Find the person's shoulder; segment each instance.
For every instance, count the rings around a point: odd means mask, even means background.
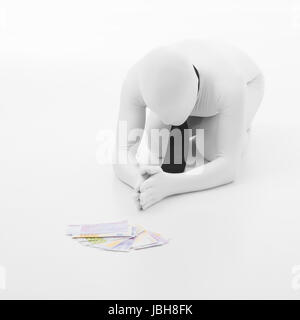
[[[121,99],[128,101],[131,101],[132,104],[137,105],[143,105],[145,104],[142,98],[139,82],[139,64],[137,63],[130,67],[125,76],[125,78],[123,82],[121,94]]]
[[[124,83],[132,82],[136,82],[138,78],[138,63],[136,63],[130,67],[125,74],[124,81]]]

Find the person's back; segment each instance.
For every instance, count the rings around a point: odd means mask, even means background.
[[[237,47],[229,43],[217,40],[195,39],[187,39],[170,45],[169,47],[186,56],[197,64],[199,68],[203,68],[205,70],[213,71],[219,73],[218,70],[222,70],[225,63],[230,69],[230,74],[234,70],[236,74],[242,77],[247,82],[256,77],[261,71],[254,61],[243,51]]]

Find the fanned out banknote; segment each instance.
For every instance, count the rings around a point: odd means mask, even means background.
[[[147,230],[143,227],[139,225],[131,225],[126,221],[120,221],[122,222],[96,224],[76,225],[70,225],[67,227],[66,234],[85,246],[104,250],[126,252],[163,245],[169,242],[159,234]]]

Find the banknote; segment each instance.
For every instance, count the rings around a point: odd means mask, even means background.
[[[163,237],[158,233],[147,230],[142,225],[131,225],[126,221],[121,221],[119,222],[109,223],[77,225],[70,225],[67,227],[66,234],[70,236],[82,245],[90,247],[104,250],[124,252],[158,246],[168,243],[168,240]]]
[[[117,243],[117,241],[124,241],[124,239],[128,239],[129,238],[119,237],[109,237],[107,238],[78,238],[76,239],[79,243],[84,245],[94,247],[92,246],[102,245],[106,245],[110,243]]]
[[[136,228],[133,226],[129,225],[127,221],[120,221],[122,222],[108,223],[95,224],[77,225],[69,225],[66,232],[67,235],[70,235],[75,238],[86,238],[87,236],[90,238],[118,237],[130,237],[135,236]]]
[[[169,241],[170,240],[166,239],[163,237],[158,233],[156,233],[149,231],[150,234],[153,238],[157,240],[157,244],[155,245],[163,245],[168,243]]]
[[[141,232],[134,240],[133,247],[133,249],[139,249],[152,246],[158,243],[157,239],[152,236],[151,233],[145,230],[146,231]]]
[[[131,250],[133,242],[134,242],[134,238],[130,238],[125,240],[123,239],[105,244],[97,244],[92,246],[95,248],[106,250],[113,251],[127,252]]]

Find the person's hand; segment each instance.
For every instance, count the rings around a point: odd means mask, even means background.
[[[143,182],[147,179],[147,176],[145,175],[140,175],[137,182],[135,187],[134,190],[134,194],[133,198],[136,204],[138,210],[142,210],[142,208],[140,202],[140,187]]]
[[[142,166],[139,171],[140,175],[140,176],[138,180],[134,189],[135,191],[134,198],[134,202],[135,200],[138,209],[141,210],[143,209],[140,202],[140,187],[144,181],[152,175],[156,173],[161,171],[161,168],[158,166],[153,166],[147,165],[149,166]]]
[[[136,191],[136,200],[138,203],[139,209],[144,210],[172,194],[172,185],[174,182],[172,178],[173,175],[165,172],[158,166],[145,166],[140,168],[140,173],[144,180],[137,186]]]

